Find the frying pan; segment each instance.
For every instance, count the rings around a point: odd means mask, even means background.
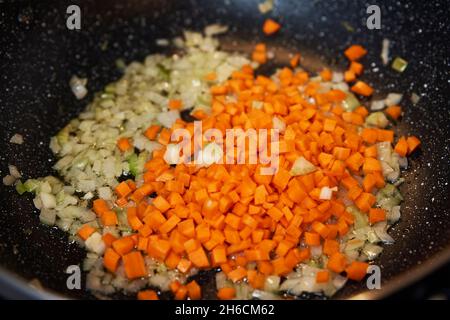
[[[450,259],[449,160],[450,133],[449,126],[449,44],[448,2],[426,1],[336,1],[276,0],[275,10],[264,16],[257,9],[258,1],[239,0],[143,1],[130,0],[78,1],[68,2],[26,1],[0,1],[0,24],[1,28],[0,51],[0,132],[1,176],[7,175],[7,164],[15,164],[23,173],[25,178],[55,174],[51,167],[55,159],[48,147],[49,138],[80,112],[96,91],[120,76],[113,61],[122,57],[126,62],[143,59],[147,54],[162,51],[155,44],[155,39],[173,37],[181,34],[183,29],[200,30],[210,23],[227,24],[231,31],[220,38],[226,49],[248,53],[256,42],[262,41],[275,50],[276,58],[263,72],[285,63],[286,52],[300,52],[313,66],[324,65],[342,69],[346,66],[341,52],[350,44],[360,43],[370,51],[363,61],[367,70],[364,77],[384,95],[390,92],[404,92],[404,117],[396,129],[399,134],[413,133],[423,141],[422,150],[411,158],[409,168],[404,174],[406,182],[400,187],[405,199],[402,205],[402,219],[391,231],[395,244],[387,246],[379,259],[374,262],[382,268],[382,289],[369,291],[361,284],[348,284],[335,298],[381,298],[418,279]],[[0,290],[2,296],[17,298],[45,298],[52,297],[93,298],[86,290],[69,290],[66,286],[67,275],[63,272],[67,266],[82,263],[85,252],[74,243],[69,243],[65,232],[40,224],[30,196],[19,196],[12,188],[1,185],[0,190]],[[401,56],[410,63],[402,74],[382,65],[380,54],[383,37],[391,40],[391,56]],[[88,78],[89,95],[80,102],[73,97],[68,84],[73,74]],[[66,28],[66,9],[69,4],[77,4],[81,9],[81,31],[71,31]],[[265,38],[260,30],[266,16],[278,18],[283,28],[275,37]],[[369,30],[366,26],[368,4],[378,5],[381,10],[381,30]],[[199,277],[207,293],[215,290],[211,274],[205,273]],[[23,134],[26,142],[22,145],[10,144],[9,139],[15,133]],[[25,284],[35,278],[49,291],[36,290]],[[420,96],[420,101],[414,105],[409,98],[413,92]]]

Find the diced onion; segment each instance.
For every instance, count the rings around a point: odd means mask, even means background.
[[[3,177],[3,184],[6,186],[10,186],[14,184],[16,180],[16,178],[14,176],[10,175],[5,175],[7,176]]]
[[[161,39],[156,39],[156,44],[159,46],[168,46],[170,43],[168,39],[160,38]]]
[[[275,275],[271,275],[273,276],[268,276],[265,281],[264,288],[265,291],[272,292],[276,292],[279,290],[280,282],[280,277]]]
[[[386,105],[387,106],[398,105],[402,99],[403,95],[404,94],[396,93],[389,93],[385,99],[384,101]]]
[[[261,13],[263,14],[267,13],[273,9],[274,4],[274,0],[266,0],[263,2],[258,4],[258,8]]]
[[[16,166],[12,165],[8,165],[9,172],[11,176],[15,177],[17,179],[21,178],[22,176],[20,172],[19,171]]]
[[[277,300],[281,299],[280,296],[277,295],[273,293],[261,290],[255,290],[252,292],[252,296],[254,299],[263,300]]]
[[[373,228],[377,235],[383,243],[390,244],[394,243],[394,239],[387,233],[387,223],[385,222],[377,222],[373,227]]]
[[[19,145],[23,144],[24,140],[22,135],[16,133],[16,134],[13,135],[10,140],[10,143],[19,144]]]
[[[286,123],[278,117],[274,116],[272,119],[273,129],[277,130],[281,133],[285,133],[284,132],[286,128]]]
[[[371,102],[370,109],[373,111],[378,111],[384,109],[385,105],[385,101],[383,100],[374,100]]]
[[[54,210],[50,210],[45,208],[43,209],[42,209],[40,213],[39,218],[41,222],[47,225],[52,226],[55,224],[56,218],[56,211]]]
[[[87,94],[88,90],[86,89],[87,79],[83,78],[78,78],[77,76],[73,76],[70,80],[69,84],[73,93],[76,97],[79,100],[84,98]]]
[[[384,38],[382,41],[382,47],[381,56],[380,54],[382,61],[383,65],[387,65],[389,61],[389,48],[390,42],[388,39]]]
[[[327,186],[323,186],[325,187],[322,187],[320,192],[319,199],[324,200],[331,200],[333,191],[337,191],[337,187],[330,188]]]
[[[105,245],[102,239],[102,237],[99,232],[95,232],[85,241],[85,245],[87,249],[99,255],[103,254],[103,253],[105,249]]]
[[[201,165],[210,165],[214,163],[220,163],[223,159],[223,155],[224,155],[222,147],[220,146],[216,143],[212,142],[205,146],[199,153],[197,159],[198,164]]]
[[[385,128],[389,123],[388,119],[387,118],[383,112],[378,111],[370,114],[367,117],[365,121],[367,125],[374,126],[381,128]]]
[[[173,165],[173,164],[177,164],[179,163],[181,158],[180,154],[181,148],[179,144],[168,144],[164,155],[164,159],[166,162],[167,163]]]
[[[252,101],[252,108],[255,109],[262,109],[264,104],[262,101],[259,101],[256,100]]]
[[[228,26],[226,26],[218,24],[211,24],[206,27],[204,31],[205,35],[209,37],[227,32],[228,28]]]
[[[176,120],[180,118],[180,114],[179,111],[175,110],[170,110],[172,111],[163,112],[159,113],[157,117],[157,119],[163,126],[167,128],[171,128],[176,121]]]
[[[390,210],[388,211],[387,218],[389,223],[392,224],[396,223],[400,218],[401,217],[400,206],[395,206]]]
[[[298,158],[297,158],[294,163],[290,171],[290,174],[294,176],[305,175],[313,172],[316,171],[316,167],[310,162],[303,157],[302,156]]]
[[[40,194],[40,198],[42,202],[43,207],[47,209],[55,208],[56,206],[56,200],[55,196],[49,193],[41,192]]]
[[[411,101],[414,105],[418,103],[420,99],[420,96],[414,92],[411,95],[410,101],[411,99]]]

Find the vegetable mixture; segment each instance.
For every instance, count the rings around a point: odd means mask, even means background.
[[[360,60],[368,53],[361,45],[352,45],[343,52],[350,64],[344,73],[323,69],[315,76],[301,68],[301,54],[293,54],[290,65],[278,70],[270,77],[256,74],[257,66],[268,61],[266,44],[257,44],[250,60],[243,55],[220,51],[214,35],[226,31],[222,26],[212,25],[205,30],[205,35],[189,32],[171,42],[182,52],[171,56],[151,55],[142,63],[134,62],[126,67],[124,76],[97,94],[88,108],[51,139],[50,147],[59,159],[55,168],[64,181],[51,177],[21,181],[16,167],[9,178],[19,193],[32,192],[43,223],[65,230],[88,251],[83,267],[87,274],[87,287],[100,298],[118,291],[137,295],[138,299],[158,299],[161,291],[171,291],[175,299],[201,299],[202,287],[190,277],[202,270],[215,270],[218,299],[276,299],[287,295],[298,296],[306,292],[331,296],[349,280],[362,281],[370,264],[382,251],[380,244],[394,242],[386,230],[399,219],[402,197],[397,188],[401,183],[400,168],[407,168],[407,156],[419,148],[420,140],[413,136],[396,138],[392,127],[402,116],[401,94],[394,94],[365,106],[359,99],[372,96],[374,88],[360,78],[365,68]],[[215,150],[216,142],[201,141],[203,156],[213,160],[207,165],[187,164],[176,160],[196,155],[182,155],[176,141],[171,141],[171,133],[180,127],[193,134],[194,120],[202,121],[202,131],[217,127],[224,136],[227,129],[276,129],[279,133],[278,152],[279,166],[272,175],[260,174],[264,164],[239,164],[222,161],[229,155],[208,154]],[[273,35],[282,27],[276,21],[267,20],[263,27],[264,34]]]

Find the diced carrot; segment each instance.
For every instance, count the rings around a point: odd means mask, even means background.
[[[361,58],[367,54],[367,50],[365,49],[360,45],[353,45],[346,49],[344,53],[347,58],[351,61],[353,61],[357,60]]]
[[[398,153],[400,156],[405,157],[408,153],[408,145],[407,140],[405,137],[401,137],[395,146],[394,151]]]
[[[371,96],[373,92],[373,88],[364,82],[362,81],[357,81],[351,88],[352,91],[358,94],[365,96]]]
[[[267,35],[271,35],[277,32],[281,27],[281,25],[272,19],[266,19],[263,26],[263,32]]]
[[[191,300],[197,300],[201,299],[201,288],[195,280],[193,280],[186,285],[186,287],[188,291],[188,295]]]
[[[101,199],[97,199],[93,201],[93,209],[95,213],[99,216],[100,216],[105,212],[110,210],[108,205],[105,200]]]
[[[420,146],[421,142],[418,138],[414,136],[411,136],[407,138],[408,150],[408,154],[411,154],[413,152]]]
[[[217,297],[221,300],[230,300],[234,298],[236,293],[234,288],[230,287],[226,287],[219,289],[217,293]]]
[[[125,237],[118,239],[111,243],[114,250],[122,256],[128,253],[133,249],[135,244],[131,238],[132,237]]]
[[[396,120],[399,118],[400,118],[402,111],[401,107],[396,105],[394,105],[387,107],[385,110],[386,114],[388,114],[392,119]]]
[[[125,138],[121,138],[117,141],[117,145],[119,149],[123,152],[125,152],[131,149],[132,147],[131,143],[130,143],[129,139]]]
[[[104,226],[114,226],[118,224],[118,220],[117,215],[114,211],[110,210],[102,213],[101,218],[100,218],[103,225]]]
[[[352,280],[360,281],[366,276],[367,270],[369,266],[368,263],[357,261],[353,261],[345,270],[346,273],[348,278]]]
[[[169,109],[176,110],[180,109],[182,106],[182,101],[178,99],[173,99],[169,100]]]
[[[85,224],[79,229],[77,233],[80,238],[84,240],[88,239],[88,238],[97,230],[91,226],[87,224]]]
[[[369,211],[369,222],[372,224],[382,221],[385,221],[386,219],[386,213],[384,209],[376,208],[371,208]]]
[[[297,67],[300,61],[301,56],[299,55],[301,54],[295,54],[290,60],[290,64],[292,68],[293,68]]]
[[[155,140],[158,134],[158,133],[161,129],[162,128],[158,125],[153,125],[149,127],[144,131],[144,135],[150,140]]]
[[[119,197],[124,198],[128,196],[132,191],[130,187],[127,182],[123,181],[116,186],[115,191],[116,193]]]
[[[142,290],[144,291],[139,291],[137,295],[137,299],[140,300],[159,300],[158,294],[153,290]]]
[[[113,249],[109,248],[108,247],[105,251],[103,258],[103,263],[106,269],[114,273],[116,270],[121,257],[120,256],[120,255],[116,253]]]
[[[329,259],[328,261],[327,268],[334,272],[339,273],[343,272],[344,271],[347,264],[347,260],[345,256],[341,253],[337,252],[333,254],[332,254]]]
[[[327,283],[329,280],[329,272],[326,270],[322,270],[324,271],[318,271],[316,275],[316,282],[319,283]]]
[[[144,260],[141,253],[139,251],[135,251],[127,254],[122,257],[124,265],[125,273],[128,279],[134,279],[146,276],[147,275],[147,271],[146,269]]]

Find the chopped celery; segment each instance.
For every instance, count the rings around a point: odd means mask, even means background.
[[[127,159],[129,166],[130,173],[135,177],[137,176],[138,170],[138,156],[134,153],[132,153]]]
[[[170,70],[166,68],[163,64],[159,63],[156,65],[163,79],[168,80],[170,79]]]
[[[393,62],[392,64],[392,68],[396,71],[401,73],[402,72],[407,68],[408,64],[409,63],[405,60],[399,57],[396,57]]]
[[[29,179],[25,181],[24,186],[27,192],[35,192],[38,187],[39,187],[39,181],[35,179]]]
[[[21,195],[26,192],[27,192],[27,190],[23,183],[19,180],[18,179],[18,183],[15,186],[17,192]]]

